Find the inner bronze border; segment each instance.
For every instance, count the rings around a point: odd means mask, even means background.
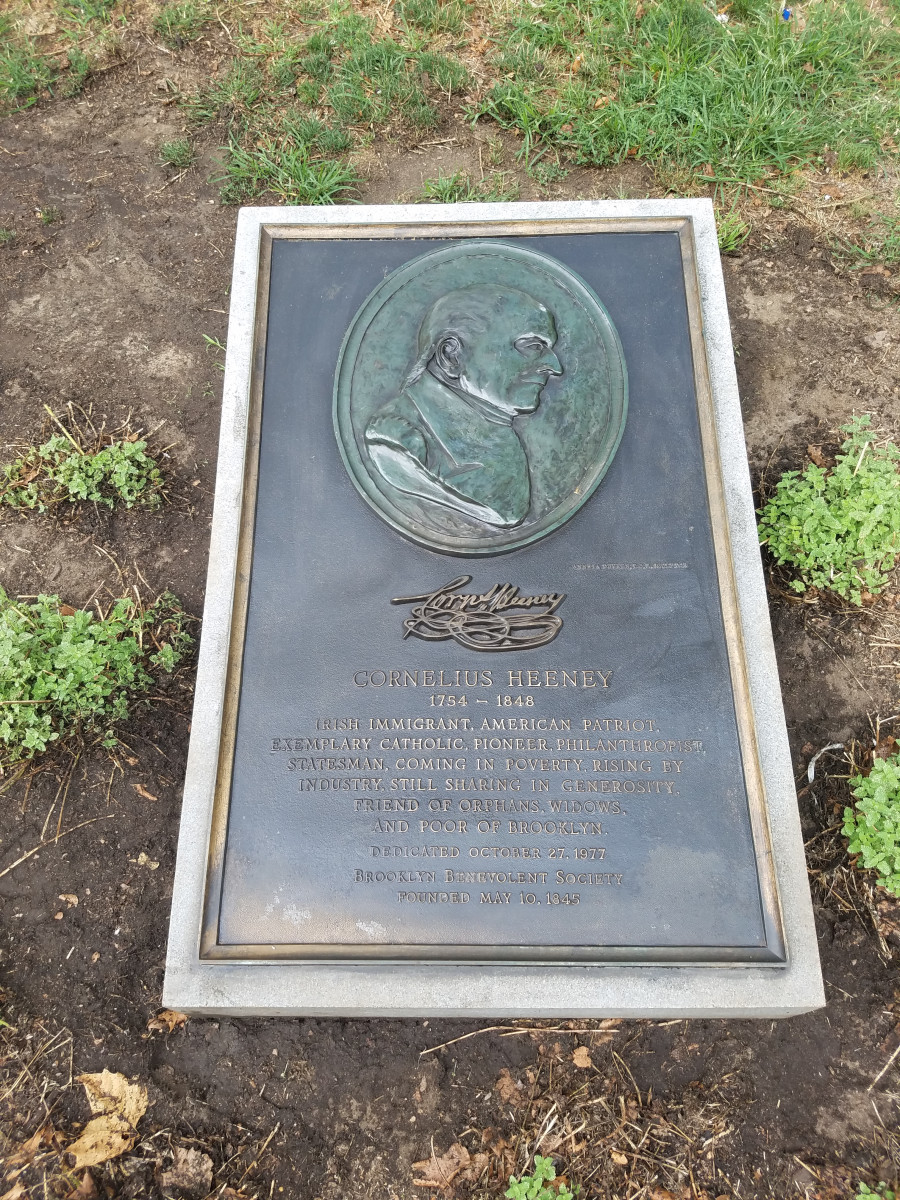
[[[787,954],[772,851],[763,774],[760,763],[731,550],[712,391],[705,348],[702,307],[692,222],[689,218],[587,218],[378,224],[266,224],[259,229],[259,258],[242,500],[223,714],[198,955],[202,961],[419,961],[502,962],[531,965],[550,962],[727,966],[742,963],[785,967]],[[386,944],[382,945],[270,944],[226,945],[218,942],[218,924],[250,582],[257,493],[270,274],[273,242],[277,239],[402,239],[512,237],[605,232],[676,233],[680,240],[702,450],[721,606],[755,854],[766,942],[762,947],[690,947],[454,945]]]

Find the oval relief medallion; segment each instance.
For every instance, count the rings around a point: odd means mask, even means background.
[[[382,519],[414,542],[439,552],[462,555],[495,555],[532,543],[560,527],[591,498],[609,466],[622,436],[627,410],[627,374],[621,344],[608,313],[590,287],[565,265],[542,253],[500,241],[465,241],[415,258],[386,277],[358,311],[344,338],[335,379],[334,422],[342,457],[356,488]]]

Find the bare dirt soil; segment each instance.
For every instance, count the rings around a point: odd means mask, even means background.
[[[534,1149],[555,1155],[588,1197],[834,1199],[855,1195],[857,1181],[896,1180],[900,1164],[897,1118],[900,1015],[892,909],[850,866],[838,828],[848,772],[840,749],[820,758],[811,786],[805,769],[813,753],[829,743],[872,747],[875,725],[900,711],[897,593],[858,614],[827,602],[802,603],[771,573],[772,612],[804,823],[828,1001],[825,1011],[779,1023],[729,1021],[519,1022],[498,1028],[468,1021],[204,1020],[157,1022],[189,716],[192,666],[164,684],[113,754],[90,747],[75,761],[61,754],[0,798],[3,1015],[0,1097],[6,1196],[233,1196],[334,1200],[498,1197]],[[0,515],[0,581],[11,595],[54,591],[74,606],[136,586],[143,597],[171,588],[195,615],[202,611],[219,413],[221,356],[203,337],[225,339],[234,209],[221,206],[214,183],[217,130],[209,130],[199,163],[182,175],[158,165],[159,146],[184,128],[164,77],[187,89],[211,67],[203,49],[168,54],[138,41],[81,96],[40,105],[0,121],[0,224],[18,235],[0,250],[2,289],[1,440],[7,461],[14,441],[39,437],[47,404],[60,413],[71,403],[114,426],[128,418],[166,451],[173,501],[157,513],[83,510],[67,517]],[[835,429],[855,410],[872,411],[889,428],[897,413],[898,307],[835,263],[817,214],[824,176],[804,206],[750,209],[755,231],[741,254],[724,260],[751,464],[756,481],[805,463],[808,444],[835,451]],[[61,1152],[90,1114],[77,1075],[106,1068],[142,1083],[150,1099],[135,1148],[87,1172],[68,1170]],[[368,158],[366,202],[390,202],[417,193],[424,179],[461,168],[475,173],[488,134],[450,111],[426,145],[377,144]],[[653,192],[649,169],[572,172],[551,194],[590,197]],[[523,199],[547,196],[518,167],[508,138],[504,167],[519,174]],[[53,207],[62,217],[45,226],[38,214]]]

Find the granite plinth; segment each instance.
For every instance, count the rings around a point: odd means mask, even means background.
[[[712,209],[704,200],[411,208],[243,210],[239,223],[210,567],[167,967],[165,1003],[188,1012],[366,1015],[782,1016],[816,1007],[824,1001],[760,561]],[[397,480],[365,463],[367,429],[391,401],[397,369],[373,341],[354,440],[376,503],[367,502],[331,426],[331,396],[344,334],[381,280],[462,240],[525,246],[571,272],[600,299],[621,342],[629,391],[628,418],[590,498],[566,509],[566,437],[585,443],[559,416],[607,396],[558,293],[537,296],[555,321],[540,406],[515,420],[531,486],[521,545],[502,555],[489,553],[434,550],[416,536],[422,520],[465,540],[480,493],[427,466],[445,490],[433,504],[390,493]],[[495,620],[480,619],[492,588],[507,586],[506,613],[538,621],[503,627],[511,646],[496,642]],[[456,610],[449,635],[425,636],[449,605]],[[468,606],[479,617],[474,630],[458,617]],[[397,521],[377,511],[385,496]]]

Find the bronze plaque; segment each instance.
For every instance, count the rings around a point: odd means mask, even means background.
[[[344,959],[784,964],[785,956],[738,619],[688,220],[580,221],[549,231],[538,221],[477,229],[269,227],[261,271],[240,555],[201,954],[204,959]]]

